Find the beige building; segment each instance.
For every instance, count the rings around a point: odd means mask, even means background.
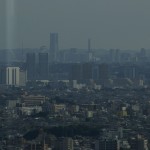
[[[39,106],[45,102],[45,96],[38,95],[34,96],[36,95],[29,95],[27,96],[23,96],[22,100],[25,105],[25,106],[30,107],[35,106]]]
[[[64,104],[52,104],[51,107],[51,111],[56,113],[62,111],[66,109],[66,105]]]

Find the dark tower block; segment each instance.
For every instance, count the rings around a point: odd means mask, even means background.
[[[35,59],[36,59],[35,57],[35,53],[27,53],[26,58],[27,73],[27,79],[30,80],[35,80],[36,76],[36,64]]]
[[[44,80],[48,79],[48,53],[39,53],[39,79]]]

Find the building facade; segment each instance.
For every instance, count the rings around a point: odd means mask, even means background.
[[[39,53],[39,79],[45,80],[48,79],[48,53]]]
[[[20,68],[18,67],[6,67],[6,85],[10,85],[19,86],[20,84]]]
[[[57,61],[57,56],[59,47],[58,49],[58,33],[50,33],[50,55],[49,53],[50,57],[50,62],[53,62]]]
[[[27,53],[26,57],[26,61],[27,75],[27,79],[30,80],[35,80],[36,76],[36,57],[35,53]]]

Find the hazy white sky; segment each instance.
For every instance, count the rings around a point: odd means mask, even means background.
[[[25,47],[40,47],[41,45],[45,45],[49,48],[49,32],[59,32],[59,48],[68,48],[72,47],[83,48],[87,48],[87,39],[90,38],[92,39],[92,48],[110,48],[133,49],[140,49],[141,47],[150,48],[150,0],[0,0],[0,48],[10,47],[11,46],[14,48],[21,47],[23,41]]]

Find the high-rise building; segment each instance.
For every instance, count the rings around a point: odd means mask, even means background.
[[[25,70],[21,70],[20,68],[20,72],[19,75],[20,81],[19,85],[21,86],[25,86],[27,81],[27,71]]]
[[[35,80],[35,79],[36,75],[35,77],[36,73],[36,60],[35,53],[27,53],[26,58],[27,73],[27,79],[30,80]]]
[[[1,68],[0,69],[0,83],[1,85],[16,86],[24,86],[26,85],[27,77],[26,70],[23,70],[18,67],[3,67]]]
[[[88,39],[88,61],[92,61],[93,59],[93,53],[91,47],[91,39]]]
[[[19,86],[20,82],[20,68],[18,67],[6,67],[6,85],[10,85]]]
[[[53,62],[57,61],[57,56],[59,47],[58,49],[58,33],[50,33],[50,61]]]
[[[48,78],[48,53],[39,53],[39,78],[43,80],[49,79]]]

